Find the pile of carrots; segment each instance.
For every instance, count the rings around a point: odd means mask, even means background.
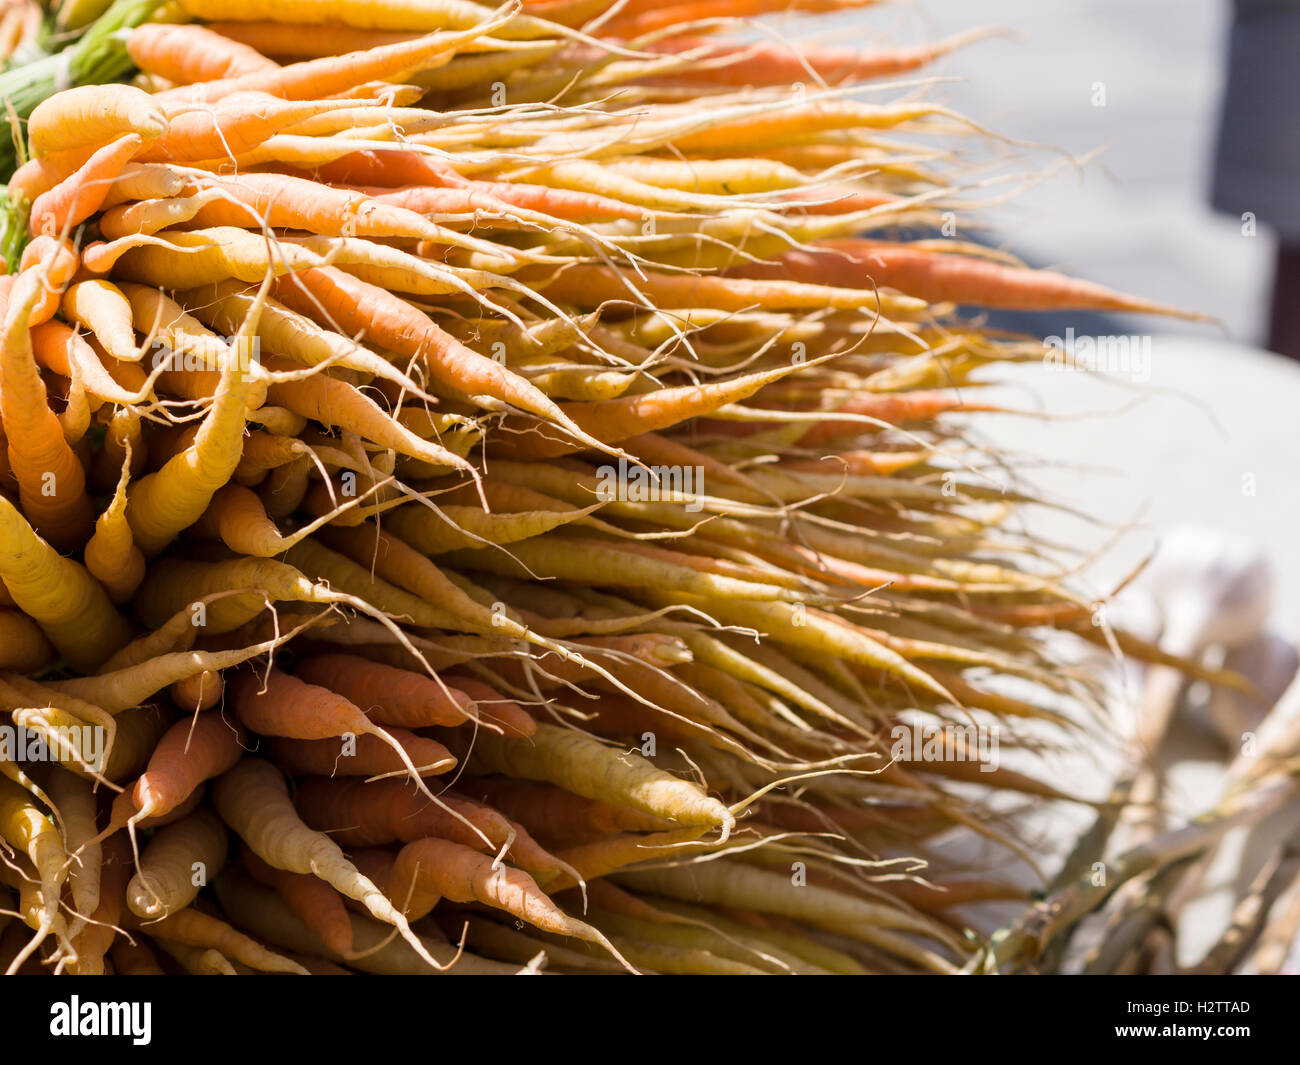
[[[1051,659],[1043,628],[1111,638],[1014,516],[1034,500],[962,431],[987,365],[1039,356],[1034,340],[991,334],[958,307],[1161,309],[960,241],[906,238],[973,209],[948,148],[984,133],[951,112],[891,83],[982,35],[886,51],[807,48],[723,32],[778,10],[843,11],[857,2],[529,0],[490,10],[463,0],[177,0],[125,35],[133,82],[70,87],[43,100],[24,121],[27,157],[8,179],[9,210],[22,232],[0,286],[0,697],[13,727],[47,742],[51,757],[0,760],[0,966],[11,972],[559,972],[774,973],[957,972],[975,951],[962,906],[1023,895],[1015,885],[945,865],[934,845],[953,828],[976,833],[1033,861],[990,796],[1070,799],[1047,781],[969,756],[903,764],[891,758],[892,730],[903,720],[997,730],[1003,756],[1073,727],[1060,702],[1089,702],[1094,688]]]

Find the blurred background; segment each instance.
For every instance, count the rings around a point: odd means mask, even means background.
[[[1082,171],[1064,170],[1009,202],[1001,211],[995,239],[1034,265],[1052,265],[1105,284],[1216,317],[1233,340],[1259,346],[1264,340],[1274,238],[1262,225],[1254,237],[1243,236],[1241,220],[1211,210],[1209,194],[1232,11],[1230,0],[981,0],[921,0],[844,15],[839,23],[853,43],[932,40],[985,24],[1008,28],[1017,38],[983,41],[964,48],[924,71],[958,79],[934,88],[929,94],[1006,136],[1060,148],[1080,157],[1102,150]],[[1171,322],[1163,328],[1218,336],[1215,330]]]

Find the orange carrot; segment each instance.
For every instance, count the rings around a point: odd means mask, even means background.
[[[254,49],[228,36],[199,25],[187,24],[146,23],[132,29],[126,41],[127,52],[134,64],[144,71],[180,85],[213,81],[278,70],[279,65]]]
[[[545,931],[571,936],[602,945],[631,971],[635,972],[603,934],[591,926],[568,916],[544,893],[531,876],[511,867],[497,864],[470,849],[445,839],[425,838],[410,843],[399,852],[390,883],[393,898],[399,902],[410,895],[414,912],[428,912],[440,897],[455,902],[479,902],[505,911]]]
[[[670,827],[669,822],[639,810],[577,795],[554,786],[500,777],[461,777],[457,781],[457,787],[467,795],[480,800],[523,824],[549,844],[575,843],[588,838],[606,836],[624,832],[655,832]]]
[[[19,274],[7,301],[0,336],[0,413],[7,442],[9,465],[18,483],[23,512],[37,532],[58,549],[69,550],[85,542],[95,516],[85,489],[85,476],[80,461],[66,441],[57,416],[49,408],[45,386],[34,362],[29,324],[32,311],[43,296],[45,279],[38,268]]]
[[[325,182],[346,185],[396,188],[404,186],[466,187],[470,182],[448,166],[416,152],[395,149],[391,150],[367,150],[350,153],[316,167],[315,176]]]
[[[310,60],[274,70],[254,72],[217,81],[204,82],[166,91],[159,95],[169,100],[213,101],[236,91],[258,91],[289,99],[321,98],[344,92],[360,84],[375,81],[398,83],[414,72],[433,68],[450,61],[459,47],[489,33],[509,19],[510,15],[504,10],[485,19],[470,29],[454,32],[439,32],[362,51]]]
[[[1195,319],[1205,317],[1172,309],[1055,272],[1019,267],[974,257],[920,249],[903,244],[856,239],[828,241],[819,251],[788,251],[772,263],[749,264],[734,271],[740,276],[763,279],[782,279],[847,288],[868,288],[873,284],[893,288],[931,302],[967,303],[985,307],[1027,310],[1084,309],[1166,314]]]
[[[267,740],[267,749],[276,764],[290,773],[329,776],[351,776],[377,777],[405,773],[404,763],[387,744],[370,735],[355,737],[355,742],[336,739],[303,740],[272,737]],[[456,760],[444,746],[436,741],[401,728],[390,727],[387,732],[403,749],[422,777],[450,772],[456,766]]]
[[[741,376],[726,381],[666,388],[647,393],[591,403],[567,403],[559,405],[561,412],[590,435],[611,442],[619,442],[711,413],[719,408],[746,399],[768,384],[796,370],[800,366],[793,365]],[[534,459],[551,458],[581,450],[580,446],[538,434],[531,434],[512,441],[500,450],[513,459]]]
[[[535,733],[536,723],[531,716],[515,703],[507,699],[486,683],[471,677],[449,674],[448,682],[475,701],[475,710],[481,720],[500,726],[502,733],[509,737],[526,737]]]
[[[354,779],[302,778],[294,802],[307,824],[326,832],[344,846],[372,846],[394,842],[410,842],[433,834],[488,854],[503,850],[510,860],[538,876],[550,877],[570,870],[541,847],[524,828],[493,809],[450,792],[442,792],[439,800],[449,808],[444,809],[416,794],[405,781],[393,779],[370,782]]]
[[[33,234],[60,234],[76,226],[100,209],[112,186],[145,141],[138,134],[129,133],[97,150],[76,172],[36,198],[32,204],[29,227]]]
[[[372,723],[361,710],[344,698],[323,688],[308,684],[273,667],[264,680],[254,673],[246,672],[237,676],[229,686],[231,703],[240,721],[250,729],[263,735],[306,740],[329,739],[349,735],[371,735],[381,740],[394,750],[409,773],[417,779],[419,775],[404,748],[385,730]]]
[[[294,674],[307,683],[335,692],[364,710],[369,717],[383,725],[416,728],[434,725],[458,725],[469,719],[474,709],[474,698],[462,690],[450,688],[422,674],[376,663],[350,654],[324,654],[312,656],[298,663]]]
[[[894,426],[914,421],[928,421],[943,413],[982,411],[997,411],[999,407],[963,401],[960,392],[955,391],[920,391],[896,393],[864,393],[853,396],[834,408],[835,412],[873,418]],[[838,436],[872,431],[873,427],[860,421],[827,419],[812,426],[797,440],[800,446],[811,447]]]
[[[155,819],[176,811],[207,780],[224,773],[238,762],[243,753],[243,731],[217,714],[210,713],[177,722],[164,733],[149,759],[147,767],[133,786],[119,795],[113,804],[109,825],[99,838],[104,838],[123,827],[132,827],[146,819]]]
[[[436,325],[427,315],[383,289],[356,279],[331,266],[278,277],[275,283],[276,298],[293,309],[331,325],[347,335],[357,336],[373,345],[420,361],[435,379],[466,394],[488,396],[556,424],[588,446],[608,452],[608,446],[579,429],[559,407],[535,387],[494,360],[474,352]]]
[[[314,875],[291,872],[273,867],[246,848],[243,855],[244,866],[253,878],[275,890],[299,919],[316,933],[329,948],[341,954],[351,953],[353,940],[351,925],[342,898],[334,888]]]
[[[212,21],[207,28],[213,33],[242,44],[265,56],[291,57],[297,59],[336,56],[415,39],[420,36],[419,31],[383,30],[358,27],[338,22],[311,25],[262,19],[258,20]]]

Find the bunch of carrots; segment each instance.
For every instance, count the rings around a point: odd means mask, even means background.
[[[1044,721],[1064,742],[1096,685],[1052,660],[1044,628],[1113,640],[1014,516],[1034,501],[952,415],[999,409],[978,399],[986,366],[1040,356],[1038,343],[985,330],[960,307],[1163,309],[959,241],[905,238],[979,206],[948,149],[986,133],[895,82],[982,35],[892,50],[819,49],[726,34],[744,18],[781,10],[840,11],[865,2],[514,0],[494,10],[461,0],[179,0],[113,36],[136,69],[131,83],[73,85],[21,115],[25,158],[8,179],[11,269],[0,281],[0,700],[15,731],[47,745],[48,760],[0,748],[0,966],[11,972],[499,972],[824,973],[959,971],[976,953],[963,906],[1023,895],[1015,885],[946,864],[935,844],[953,828],[975,833],[1033,862],[995,797],[1071,798],[1042,779],[979,759],[965,726],[998,730],[1001,751],[1042,749]],[[895,727],[909,720],[937,729],[959,756],[907,763],[891,755]],[[76,28],[106,6],[64,3],[59,24]],[[1157,653],[1119,633],[1124,651]]]

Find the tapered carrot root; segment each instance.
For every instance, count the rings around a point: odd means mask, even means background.
[[[378,889],[349,863],[338,846],[327,835],[311,830],[300,819],[289,798],[285,780],[272,765],[259,759],[245,759],[218,781],[213,790],[214,801],[221,816],[251,849],[269,865],[295,873],[316,875],[348,897],[363,903],[376,918],[394,926],[422,959],[435,969],[442,968],[410,929],[406,921]]]
[[[227,851],[227,832],[223,823],[210,811],[200,810],[157,831],[141,855],[140,870],[126,887],[127,907],[138,917],[148,919],[165,917],[186,908],[197,897],[198,891],[217,875],[225,862]]]
[[[34,362],[30,328],[37,305],[46,294],[47,279],[40,266],[20,273],[8,295],[0,336],[0,410],[8,447],[9,466],[17,480],[24,515],[44,538],[63,550],[83,541],[94,515],[85,488],[85,476],[80,461],[65,439],[57,417],[49,407],[46,390]],[[50,291],[51,300],[57,308],[57,292]]]
[[[420,775],[405,748],[388,732],[371,722],[362,711],[346,699],[323,688],[309,684],[273,668],[264,679],[247,672],[238,676],[230,686],[231,703],[241,722],[253,731],[266,735],[302,740],[324,740],[345,736],[368,735],[388,745],[408,773],[418,780]],[[441,760],[443,751],[439,748],[433,751],[436,760]]]
[[[123,85],[78,86],[49,97],[36,107],[29,120],[27,132],[34,152],[38,156],[54,152],[93,146],[123,135],[136,134],[147,140],[160,136],[166,129],[166,117],[155,101],[144,91]]]
[[[329,956],[363,972],[396,975],[436,975],[439,970],[430,966],[424,956],[433,957],[446,972],[459,974],[509,975],[517,971],[515,967],[460,952],[452,945],[421,936],[414,945],[407,938],[393,940],[391,927],[359,915],[349,915],[353,936],[353,954],[346,956],[334,952],[271,891],[232,870],[218,880],[216,890],[224,911],[238,924],[267,942],[297,953],[315,957]]]
[[[39,624],[45,635],[75,669],[93,670],[128,641],[131,635],[124,619],[114,609],[102,586],[79,564],[64,557],[36,534],[9,500],[0,498],[0,579],[15,603]]]
[[[518,778],[548,782],[582,796],[632,808],[678,824],[721,828],[724,840],[736,822],[733,814],[719,801],[710,797],[696,786],[657,769],[639,756],[616,750],[583,733],[540,723],[534,736],[518,740],[505,740],[482,732],[474,739],[470,764]]]
[[[395,898],[411,897],[411,908],[414,913],[428,912],[441,896],[455,902],[478,902],[504,910],[516,917],[543,930],[584,940],[602,946],[631,971],[636,972],[600,931],[563,913],[526,873],[501,865],[459,844],[435,838],[425,838],[406,845],[398,855],[393,874],[392,890]]]
[[[105,838],[123,827],[134,826],[147,818],[155,818],[175,810],[198,789],[204,781],[224,773],[237,763],[243,752],[243,731],[213,714],[204,714],[191,721],[179,721],[165,732],[155,747],[146,769],[131,789],[120,794],[114,802],[109,825],[99,838]]]
[[[822,927],[855,936],[884,950],[938,972],[955,972],[953,963],[896,933],[905,932],[934,935],[935,927],[901,909],[887,907],[811,885],[793,887],[787,876],[732,862],[709,862],[683,867],[626,871],[615,875],[616,882],[676,898],[712,902],[786,915]]]
[[[373,777],[407,774],[406,765],[386,743],[369,734],[349,739],[289,739],[274,737],[267,740],[267,749],[277,764],[292,773],[328,776]],[[397,727],[388,727],[388,735],[398,743],[421,776],[445,774],[454,769],[457,762],[446,747],[436,741]]]
[[[268,864],[251,851],[245,851],[242,862],[250,875],[263,884],[274,889],[298,918],[320,937],[329,949],[340,955],[346,955],[352,951],[353,931],[342,898],[335,889],[316,876],[295,873],[276,868]]]
[[[435,805],[413,791],[407,783],[397,780],[366,782],[342,779],[330,780],[318,777],[301,780],[294,801],[308,824],[328,832],[342,844],[365,847],[401,841],[406,842],[435,835],[488,854],[503,853],[515,864],[544,880],[572,870],[535,842],[525,829],[491,808],[445,791]]]
[[[74,228],[99,210],[119,176],[144,142],[138,134],[130,133],[96,151],[78,171],[36,198],[32,206],[29,225],[34,234],[57,235]]]
[[[359,706],[374,720],[384,725],[416,728],[434,725],[458,725],[470,719],[474,701],[468,694],[446,686],[424,675],[372,662],[354,655],[326,654],[305,659],[296,666],[295,675],[306,683],[329,689]]]
[[[740,275],[758,278],[788,278],[805,283],[857,288],[887,286],[934,303],[945,302],[968,303],[988,307],[1027,310],[1084,309],[1163,314],[1203,321],[1205,316],[1171,309],[1058,273],[1011,266],[989,260],[913,248],[902,244],[861,240],[831,241],[824,250],[786,252],[775,263],[741,267]]]
[[[224,956],[263,972],[309,975],[308,971],[298,963],[268,949],[224,922],[192,908],[187,908],[156,921],[150,921],[147,926],[152,935],[167,944],[175,943],[204,950],[215,950]]]
[[[198,25],[175,25],[161,23],[136,26],[125,41],[128,54],[139,69],[178,84],[212,81],[253,73],[279,69],[278,65],[251,47],[242,45],[225,35]]]

